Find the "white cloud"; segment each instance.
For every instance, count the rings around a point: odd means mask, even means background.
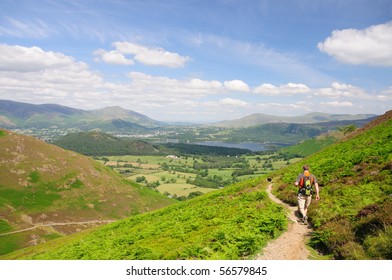
[[[113,51],[108,51],[98,50],[93,53],[105,62],[110,63],[118,63],[119,60],[123,62],[130,62],[130,59],[126,59],[124,55],[132,55],[134,60],[140,63],[151,66],[163,66],[173,68],[179,68],[184,67],[186,63],[191,59],[186,56],[182,56],[176,53],[170,52],[165,50],[161,48],[153,47],[146,47],[141,45],[128,42],[115,42],[112,44],[116,49]],[[111,59],[103,59],[102,56],[110,53]]]
[[[332,113],[354,113],[363,112],[372,113],[390,109],[392,97],[392,88],[370,94],[363,89],[353,85],[336,82],[325,88],[309,88],[303,84],[290,83],[278,86],[270,84],[264,84],[258,88],[251,91],[246,83],[240,80],[234,80],[222,82],[215,80],[205,80],[197,78],[178,79],[162,76],[155,76],[140,72],[132,72],[128,73],[129,81],[121,82],[105,82],[102,77],[89,69],[88,65],[64,54],[46,51],[36,47],[29,48],[25,47],[0,44],[0,98],[35,103],[56,103],[73,107],[87,109],[102,108],[106,106],[119,105],[127,109],[131,109],[158,120],[186,121],[199,120],[219,121],[225,119],[233,119],[260,112],[275,115],[301,114],[314,111],[326,111]],[[242,92],[228,92],[228,88],[232,90],[242,90]],[[264,96],[256,96],[254,92],[263,93]],[[307,98],[301,98],[305,93]]]
[[[83,63],[77,63],[70,57],[66,56],[62,53],[48,52],[42,50],[41,48],[35,47],[12,46],[10,45],[0,44],[0,71],[31,72],[64,67],[67,67],[74,64],[78,64],[78,67],[88,67]]]
[[[346,29],[333,31],[332,35],[323,42],[318,44],[319,50],[326,53],[331,56],[344,63],[353,64],[365,64],[381,66],[392,66],[392,21],[383,24],[370,26],[369,28],[361,30],[355,29]]]
[[[343,84],[335,82],[333,83],[332,83],[331,87],[325,88],[316,89],[315,91],[315,95],[317,96],[321,96],[331,98],[341,98],[345,97],[346,99],[347,97],[354,98],[364,98],[362,99],[368,98],[368,94],[366,94],[365,90],[355,86],[347,84]]]
[[[229,98],[226,98],[219,100],[219,104],[225,106],[242,107],[244,107],[249,104],[248,103],[241,100]]]
[[[388,89],[381,91],[382,92],[375,97],[379,100],[381,100],[385,101],[392,100],[392,87],[389,87]]]
[[[335,101],[331,102],[323,102],[319,104],[324,105],[335,107],[352,107],[353,105],[353,103],[349,102],[345,101],[347,102],[340,102]]]
[[[100,76],[90,71],[86,63],[74,61],[72,57],[65,56],[64,54],[44,51],[36,46],[30,48],[19,46],[0,45],[0,94],[3,99],[19,100],[27,102],[31,101],[36,102],[52,102],[71,103],[70,106],[80,105],[80,99],[92,100],[103,92],[100,92],[103,82]]]
[[[218,81],[213,80],[209,81],[198,79],[182,80],[174,79],[166,77],[158,76],[154,76],[139,72],[131,72],[127,75],[132,79],[131,84],[132,88],[145,92],[154,93],[162,95],[171,96],[178,98],[183,97],[188,97],[195,98],[218,93],[221,93],[223,88],[222,84]]]
[[[303,84],[288,83],[288,84],[278,86],[278,87],[268,83],[265,83],[260,86],[257,87],[252,91],[257,94],[270,95],[289,95],[300,94],[309,93],[310,91],[309,87]]]
[[[230,81],[224,81],[224,86],[228,89],[234,91],[238,91],[249,92],[250,90],[249,86],[244,82],[240,80],[232,80]]]
[[[117,51],[106,51],[102,49],[100,49],[93,52],[96,57],[95,61],[102,61],[106,63],[112,64],[129,65],[133,65],[134,61],[132,59],[128,59],[121,53]]]
[[[188,82],[185,84],[191,88],[198,89],[210,89],[208,90],[221,89],[222,87],[222,83],[218,81],[215,80],[211,81],[207,81],[199,79],[193,78],[195,79],[192,79]]]

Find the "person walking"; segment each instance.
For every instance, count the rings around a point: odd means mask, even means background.
[[[314,175],[310,173],[309,165],[303,165],[303,173],[299,174],[295,182],[295,186],[299,187],[298,194],[298,208],[299,212],[302,216],[300,220],[303,224],[308,225],[308,219],[307,214],[308,208],[311,203],[313,191],[313,186],[315,187],[316,195],[316,201],[320,200],[319,191],[319,187],[317,179]]]

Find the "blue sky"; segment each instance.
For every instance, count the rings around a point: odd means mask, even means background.
[[[239,118],[255,113],[287,116],[300,115],[315,111],[330,113],[367,113],[382,114],[392,108],[392,2],[388,0],[239,0],[76,0],[70,1],[40,0],[0,0],[0,98],[37,104],[54,103],[81,109],[95,109],[110,106],[118,106],[141,113],[160,121],[214,122]]]

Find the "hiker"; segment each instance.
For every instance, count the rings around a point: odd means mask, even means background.
[[[295,186],[299,186],[298,197],[298,209],[302,217],[300,221],[307,226],[308,222],[307,211],[309,206],[311,202],[313,191],[313,185],[315,186],[316,196],[316,200],[320,200],[319,193],[319,188],[317,180],[315,176],[311,174],[308,165],[303,165],[303,173],[299,174],[295,182]]]

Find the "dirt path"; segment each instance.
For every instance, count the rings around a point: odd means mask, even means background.
[[[84,225],[91,224],[106,223],[110,223],[115,221],[117,220],[91,220],[93,221],[75,222],[67,222],[59,223],[61,222],[53,223],[44,223],[36,224],[32,227],[19,230],[5,233],[0,234],[0,236],[2,236],[14,234],[22,232],[34,230],[34,229],[42,227],[64,226],[73,225]]]
[[[256,256],[256,260],[307,260],[310,253],[306,246],[305,247],[305,242],[312,230],[310,226],[306,226],[298,222],[298,217],[295,216],[295,212],[298,208],[289,206],[278,199],[271,193],[272,185],[271,183],[267,188],[267,192],[270,198],[275,202],[283,205],[289,209],[289,213],[288,217],[290,221],[288,228],[288,230],[279,237],[268,244],[263,250],[263,251]]]

